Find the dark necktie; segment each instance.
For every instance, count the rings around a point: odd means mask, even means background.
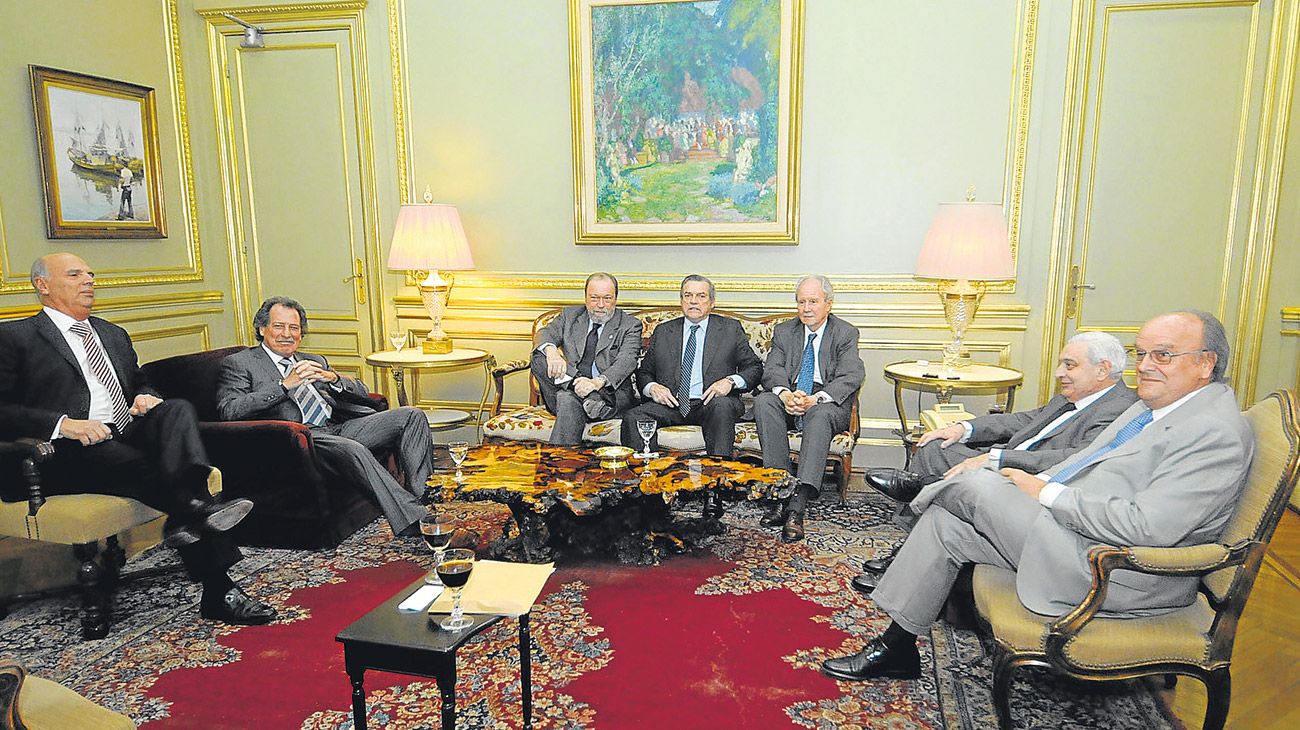
[[[808,334],[807,342],[803,353],[801,366],[796,383],[796,388],[806,394],[810,394],[814,387],[815,356],[814,345],[816,334]],[[798,416],[795,425],[797,430],[802,430],[804,420],[803,416]]]
[[[683,353],[683,357],[679,373],[679,381],[676,395],[678,402],[678,409],[684,417],[690,412],[690,386],[692,378],[692,372],[693,362],[697,346],[697,334],[701,326],[695,323],[691,328]]]
[[[601,328],[601,324],[595,324],[589,329],[584,346],[583,352],[577,364],[577,369],[580,376],[588,378],[593,378],[593,367],[595,354],[598,346],[599,334]]]
[[[94,377],[107,391],[114,416],[114,423],[120,431],[132,421],[120,384],[116,378],[98,339],[94,336],[88,322],[78,321],[69,330],[81,338],[87,357],[87,362]]]
[[[1056,425],[1049,431],[1045,430],[1041,430],[1033,436],[1027,439],[1029,445],[1023,446],[1023,450],[1034,450],[1045,441],[1050,435],[1063,426],[1065,422]],[[1053,424],[1064,414],[1074,411],[1076,407],[1075,403],[1071,402],[1067,402],[1063,407],[1059,408],[1045,424],[1044,429]]]
[[[302,414],[302,422],[310,426],[320,426],[327,422],[333,410],[311,383],[302,383],[291,391],[292,397],[299,407]],[[283,358],[280,363],[283,374],[287,377],[289,371],[293,365],[293,359]]]
[[[1123,427],[1122,427],[1110,443],[1093,452],[1086,457],[1063,469],[1050,480],[1063,485],[1085,468],[1104,455],[1114,450],[1140,433],[1153,419],[1153,414],[1151,410],[1145,410]]]

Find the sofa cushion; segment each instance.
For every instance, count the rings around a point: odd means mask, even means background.
[[[142,369],[149,384],[166,398],[179,398],[190,402],[195,408],[199,421],[220,421],[216,399],[217,385],[222,362],[227,356],[248,349],[242,346],[233,346],[213,350],[170,357],[145,364]]]
[[[33,520],[27,520],[28,502],[0,503],[0,534],[62,544],[90,543],[115,535],[164,516],[163,514],[133,499],[99,494],[68,494],[48,497]]]
[[[484,437],[518,441],[534,441],[549,442],[556,418],[542,406],[531,406],[503,413],[490,419],[483,426]],[[588,423],[584,429],[583,441],[598,443],[617,445],[620,439],[621,418]]]

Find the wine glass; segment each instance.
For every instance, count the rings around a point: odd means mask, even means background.
[[[389,338],[393,346],[397,352],[401,351],[407,343],[408,339],[408,333],[400,330],[390,332]]]
[[[641,453],[635,454],[638,458],[645,459],[656,458],[658,454],[650,451],[650,442],[657,429],[657,422],[652,419],[639,419],[636,424],[637,430],[643,439],[644,444],[644,448]]]
[[[473,550],[461,548],[447,550],[435,569],[443,584],[453,590],[453,608],[451,614],[439,624],[443,629],[455,631],[465,628],[473,624],[474,620],[464,617],[461,604],[462,590],[470,578],[476,556]]]
[[[469,446],[468,442],[464,441],[451,441],[448,445],[448,450],[451,457],[456,466],[455,481],[459,483],[464,481],[464,476],[460,467],[467,457]]]
[[[435,555],[435,567],[442,562],[445,550],[450,541],[454,528],[449,517],[442,515],[428,514],[420,519],[420,529],[423,539]],[[426,583],[432,585],[442,585],[436,570],[430,572],[425,579]]]

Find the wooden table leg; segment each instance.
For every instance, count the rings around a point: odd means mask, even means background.
[[[441,717],[443,730],[454,730],[456,713],[455,708],[455,691],[456,677],[455,654],[454,649],[449,655],[435,678],[440,690],[441,698]]]
[[[532,708],[531,677],[531,660],[529,618],[529,614],[525,613],[519,617],[519,635],[521,689],[523,712],[523,727],[527,730],[531,730]]]
[[[355,730],[366,730],[367,725],[365,692],[363,686],[364,668],[356,668],[348,671],[352,687],[352,703],[354,722]]]
[[[396,386],[399,406],[408,406],[408,398],[405,385],[404,372],[404,368],[395,366],[392,369],[392,373]]]

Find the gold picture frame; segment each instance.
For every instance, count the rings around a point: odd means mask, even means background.
[[[637,244],[797,244],[804,0],[751,0],[742,3],[707,0],[570,0],[570,69],[576,244]]]
[[[49,238],[161,238],[166,237],[155,96],[153,88],[63,70],[31,65],[30,73]]]

